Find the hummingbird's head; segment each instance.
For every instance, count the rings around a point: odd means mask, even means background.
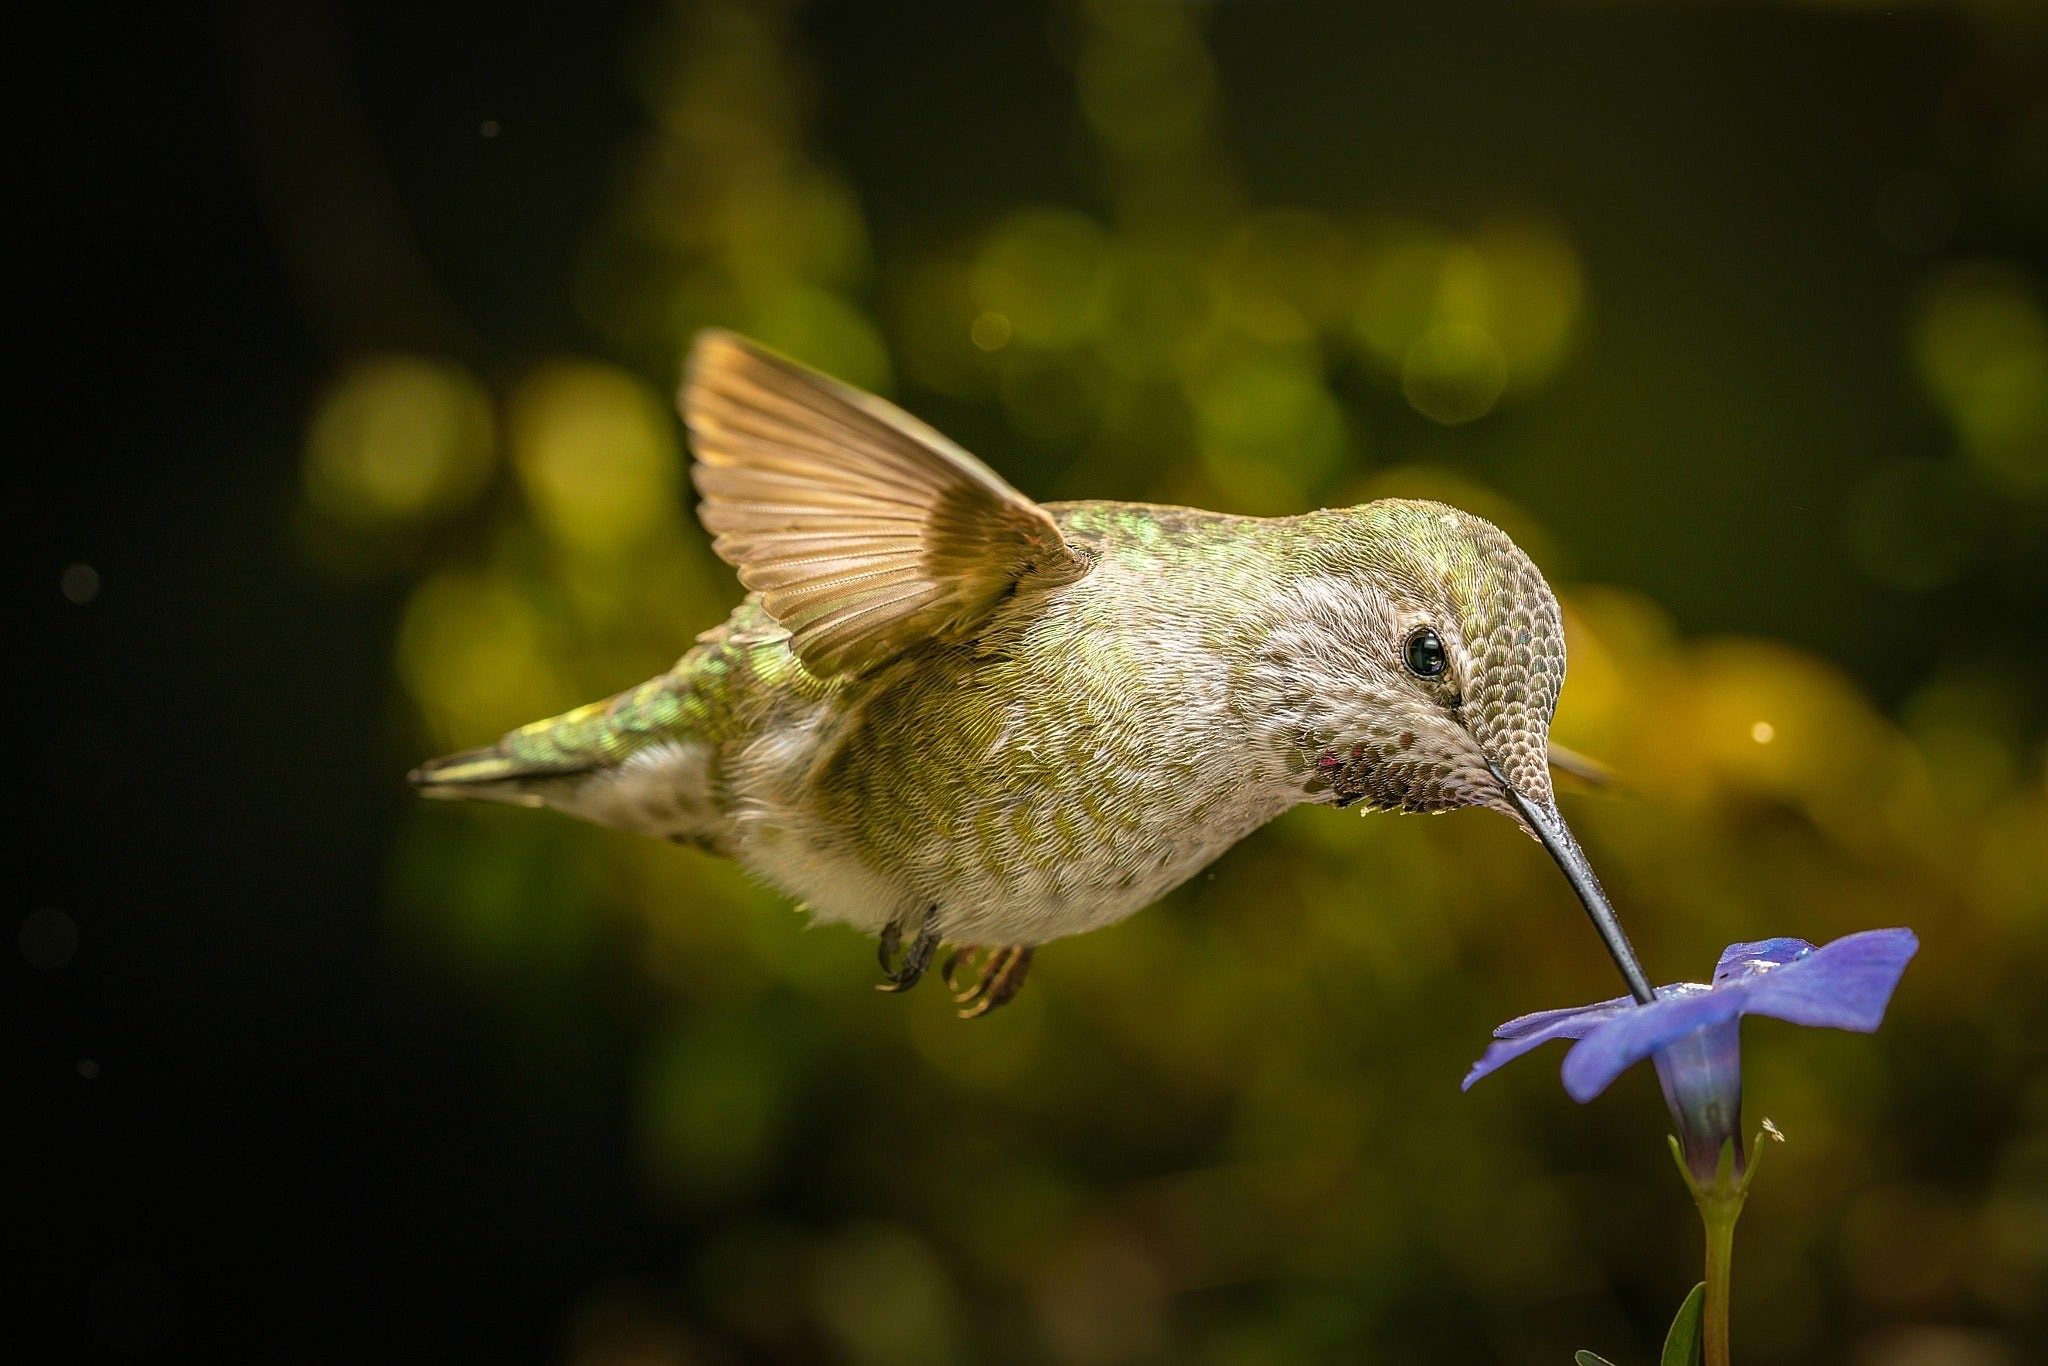
[[[1279,594],[1253,670],[1262,704],[1274,710],[1305,794],[1326,804],[1418,813],[1482,806],[1506,814],[1547,848],[1588,907],[1630,985],[1645,1000],[1649,990],[1587,862],[1557,809],[1549,773],[1548,733],[1565,674],[1565,648],[1559,603],[1534,564],[1498,527],[1457,509],[1430,501],[1387,500],[1300,518],[1305,534],[1295,574]]]
[[[1296,750],[1309,761],[1303,783],[1314,798],[1341,807],[1428,813],[1484,805],[1524,821],[1507,789],[1541,805],[1552,803],[1546,738],[1566,668],[1561,619],[1555,596],[1529,558],[1493,524],[1441,503],[1388,500],[1300,519],[1307,533],[1260,656],[1263,700],[1278,692]]]

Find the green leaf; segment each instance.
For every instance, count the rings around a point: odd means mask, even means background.
[[[1581,1349],[1575,1353],[1574,1360],[1576,1366],[1614,1366],[1608,1360],[1588,1350]]]
[[[1671,1325],[1660,1359],[1660,1366],[1695,1366],[1701,1359],[1703,1348],[1702,1322],[1705,1286],[1704,1281],[1694,1287],[1681,1306]]]

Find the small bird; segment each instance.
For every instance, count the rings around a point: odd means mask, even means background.
[[[946,949],[941,973],[970,1018],[1013,999],[1040,944],[1112,924],[1159,899],[1257,828],[1298,803],[1417,813],[1485,806],[1513,817],[1557,859],[1639,999],[1650,991],[1594,875],[1556,809],[1547,734],[1566,668],[1559,605],[1534,563],[1491,523],[1441,503],[1395,499],[1274,519],[1114,501],[1035,504],[955,443],[885,401],[816,373],[727,332],[697,338],[679,390],[704,525],[751,595],[664,674],[618,695],[512,731],[492,745],[427,762],[409,776],[424,795],[536,806],[731,857],[826,920],[878,935],[886,991],[912,987]]]

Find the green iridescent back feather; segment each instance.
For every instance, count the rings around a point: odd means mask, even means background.
[[[518,728],[491,745],[436,759],[416,770],[412,781],[426,788],[532,784],[590,775],[620,766],[652,746],[695,737],[716,745],[749,733],[779,699],[820,701],[842,685],[812,676],[789,649],[788,635],[753,597],[746,600],[722,626],[709,630],[670,670],[618,694]]]

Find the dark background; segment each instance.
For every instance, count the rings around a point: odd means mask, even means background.
[[[1043,496],[1160,497],[1263,512],[1413,489],[1472,503],[1532,546],[1593,644],[1576,736],[1634,780],[1583,818],[1661,976],[1697,975],[1730,939],[1913,923],[1930,945],[1876,1042],[1752,1030],[1751,1093],[1794,1137],[1770,1157],[1739,1261],[1738,1343],[1748,1361],[2005,1363],[2041,1341],[2048,1264],[2044,718],[2048,681],[2048,349],[2040,319],[2048,124],[2041,25],[2001,6],[1537,6],[673,7],[282,6],[78,15],[30,61],[46,91],[19,130],[27,436],[4,481],[30,629],[15,736],[31,781],[15,955],[24,1219],[11,1237],[33,1329],[68,1359],[106,1353],[219,1360],[1565,1360],[1574,1345],[1641,1360],[1693,1274],[1693,1234],[1645,1079],[1580,1112],[1537,1066],[1460,1101],[1452,1086],[1497,1019],[1607,992],[1555,878],[1481,816],[1359,826],[1290,816],[1160,912],[1046,955],[1014,1018],[956,1026],[938,1000],[873,998],[867,949],[696,857],[510,812],[418,811],[397,779],[411,763],[657,670],[734,595],[688,518],[671,425],[643,434],[694,325],[733,324],[901,398]],[[1491,223],[1537,224],[1536,286],[1570,293],[1568,340],[1489,390],[1484,365],[1449,368],[1447,410],[1318,312],[1394,238],[1446,280],[1493,279],[1493,331],[1514,328]],[[1312,340],[1245,367],[1242,387],[1126,360],[1159,324],[1143,292],[1279,206],[1344,239],[1296,300]],[[317,416],[391,356],[426,359],[488,399],[493,472],[443,500],[365,515],[320,486]],[[1052,210],[1097,222],[1110,300],[1069,327],[1050,268],[1048,317],[987,357],[966,339],[1005,284],[988,262]],[[535,411],[645,436],[664,525],[609,535],[608,511],[552,511]],[[437,692],[434,584],[531,617],[534,667]],[[1813,737],[1776,767],[1741,746],[1762,717]],[[717,197],[731,215],[664,238],[664,207]],[[809,228],[852,204],[852,247]]]

